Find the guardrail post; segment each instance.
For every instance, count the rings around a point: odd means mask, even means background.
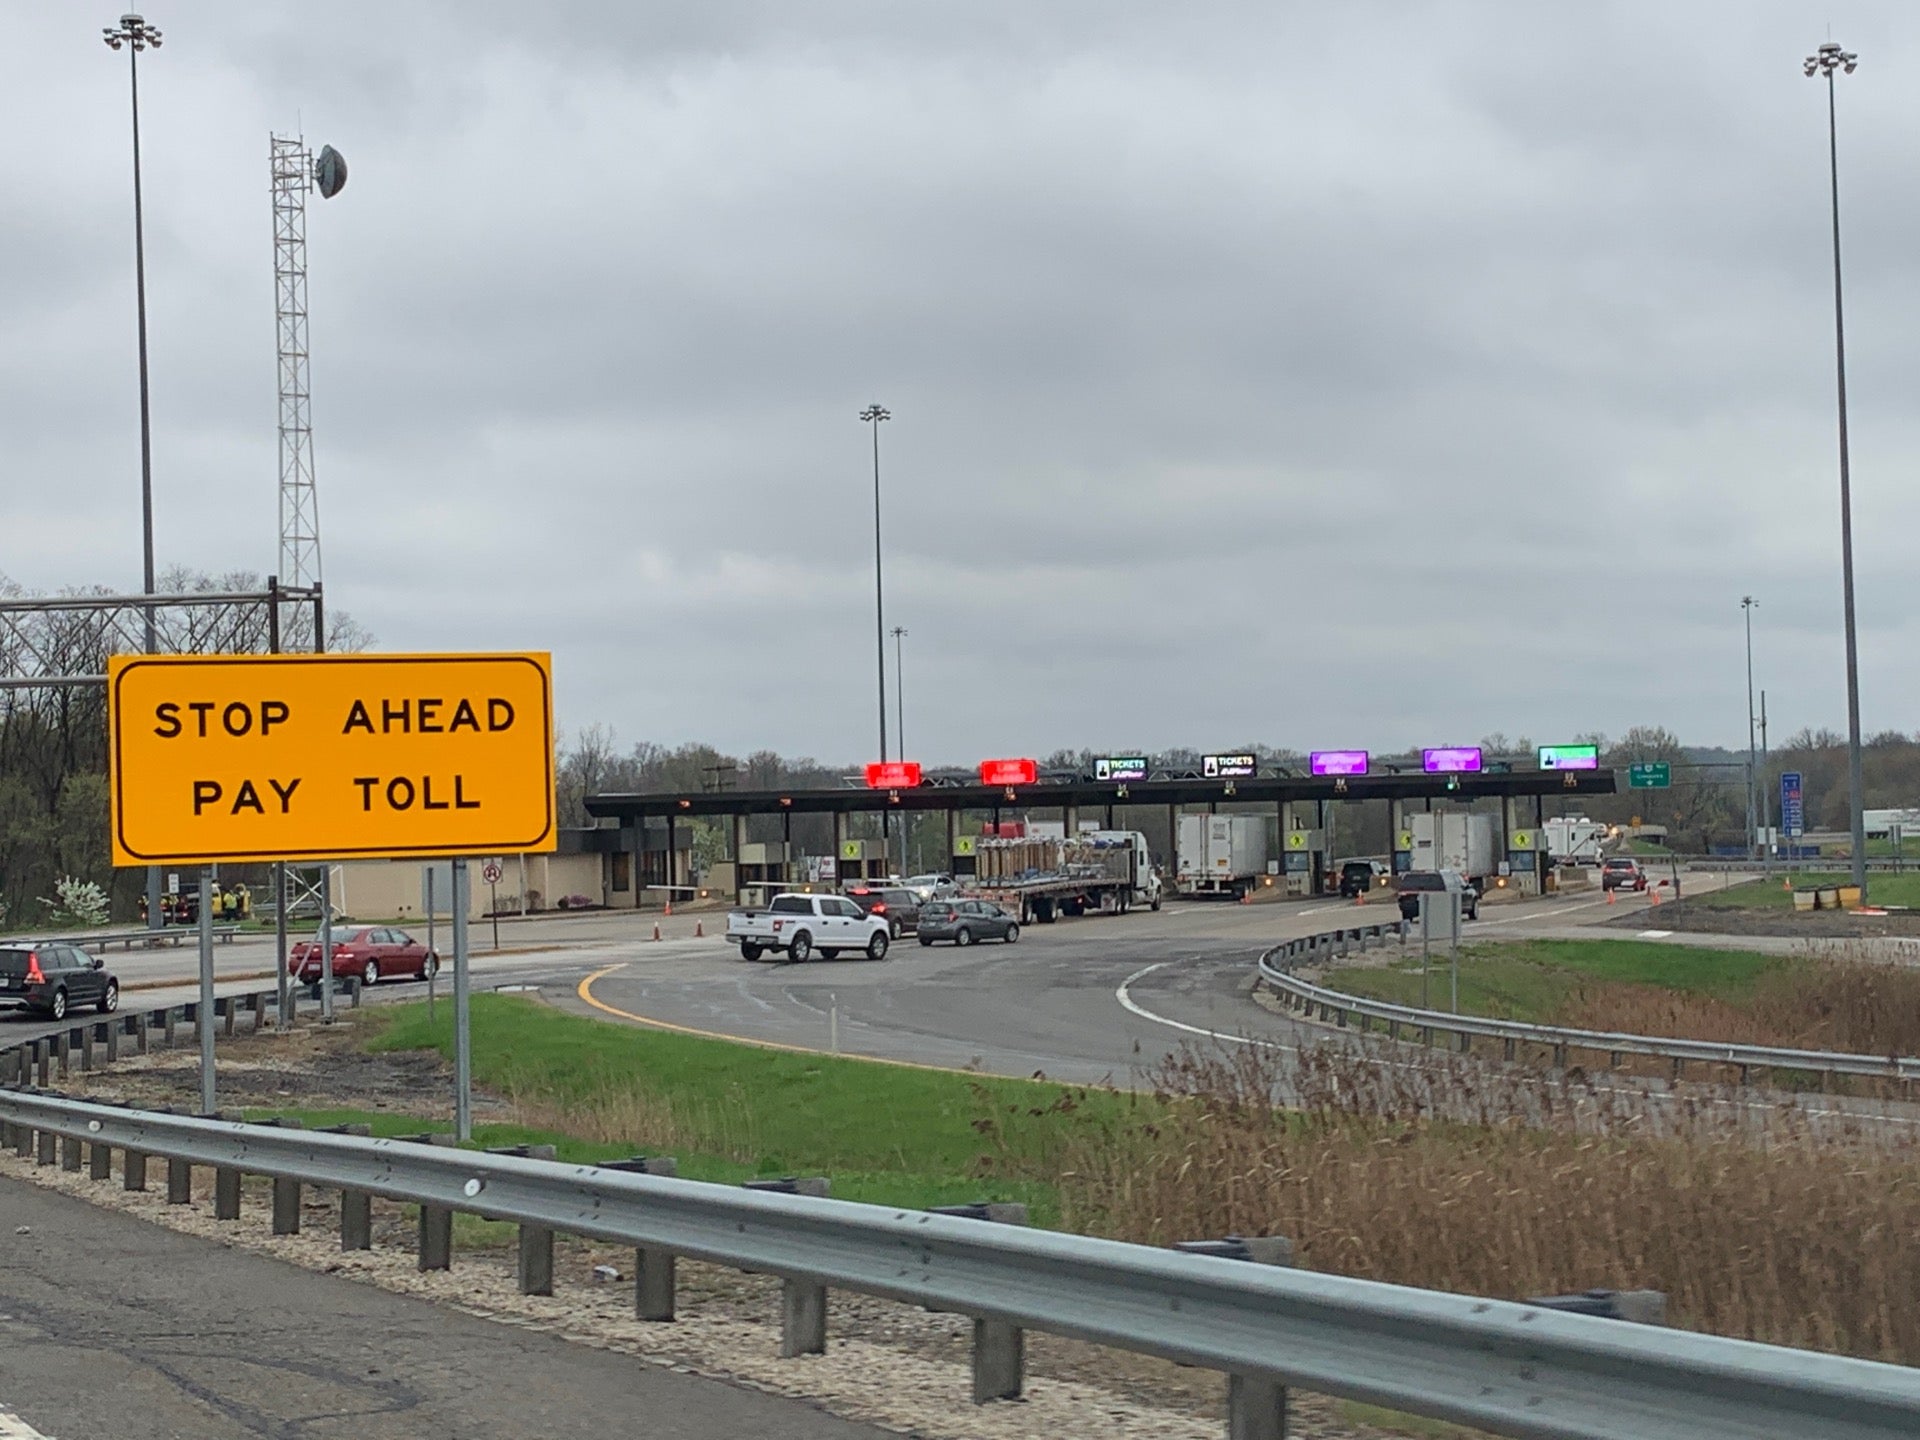
[[[1457,1047],[1460,1054],[1470,1054],[1472,1037],[1469,1031],[1459,1031],[1457,1035]]]
[[[1024,1383],[1024,1330],[1019,1326],[1003,1320],[975,1316],[973,1322],[972,1397],[975,1404],[984,1404],[994,1400],[1020,1398]],[[983,1202],[969,1205],[933,1207],[932,1213],[962,1216],[991,1222],[1024,1226],[1029,1222],[1026,1204]]]
[[[1228,1440],[1285,1440],[1287,1425],[1287,1391],[1284,1383],[1263,1375],[1232,1373],[1227,1376]],[[1230,1237],[1224,1241],[1187,1242],[1173,1247],[1186,1253],[1198,1253],[1288,1267],[1293,1263],[1293,1243],[1288,1237]]]
[[[417,1269],[422,1272],[450,1269],[451,1261],[453,1211],[442,1207],[422,1205],[419,1211]]]
[[[53,1036],[53,1048],[58,1071],[63,1078],[70,1074],[70,1037],[68,1031],[62,1031]]]
[[[641,1246],[636,1251],[635,1289],[635,1313],[638,1320],[654,1322],[672,1322],[675,1317],[676,1280],[676,1257],[672,1251]],[[677,1160],[669,1156],[649,1157],[637,1155],[625,1160],[602,1163],[599,1168],[668,1177],[677,1177]]]
[[[123,1152],[123,1189],[132,1192],[143,1192],[146,1187],[146,1167],[147,1157],[146,1153],[129,1149]]]
[[[62,1136],[60,1140],[60,1160],[61,1168],[66,1171],[77,1172],[82,1169],[82,1142],[78,1137]]]
[[[97,1180],[111,1180],[111,1147],[97,1142],[90,1147],[90,1178]]]
[[[277,1177],[273,1180],[272,1217],[272,1233],[276,1235],[291,1235],[299,1233],[302,1196],[302,1184],[297,1178]]]
[[[51,1130],[41,1129],[37,1133],[36,1165],[47,1166],[56,1163],[58,1136]]]
[[[88,1024],[76,1028],[70,1032],[70,1044],[78,1052],[80,1071],[91,1072],[94,1068],[94,1052],[95,1026]]]
[[[188,1161],[168,1156],[167,1166],[168,1176],[167,1204],[172,1205],[185,1205],[191,1202],[191,1183],[192,1167]]]
[[[50,1084],[50,1060],[52,1045],[50,1040],[43,1039],[34,1043],[36,1080],[37,1086],[44,1089]]]
[[[371,1224],[371,1195],[364,1191],[342,1190],[341,1195],[341,1247],[343,1251],[370,1250],[372,1245]]]
[[[257,1033],[263,1028],[266,1009],[266,995],[260,992],[256,992],[248,997],[249,1006],[252,1016],[252,1032]]]
[[[1568,1062],[1568,1047],[1563,1043],[1556,1043],[1553,1047],[1554,1064],[1561,1069],[1566,1069]]]
[[[150,1051],[150,1016],[144,1011],[132,1017],[133,1032],[136,1055],[147,1055]]]
[[[242,1172],[237,1169],[221,1167],[215,1170],[215,1217],[220,1220],[237,1221],[241,1215]]]
[[[233,997],[228,997],[222,1000],[216,1000],[216,1012],[221,1016],[222,1022],[221,1034],[230,1038],[236,1034],[236,1016],[237,1008]]]
[[[779,1354],[781,1358],[791,1358],[806,1354],[823,1354],[826,1347],[826,1288],[818,1283],[788,1278],[783,1280],[781,1310],[782,1330]]]
[[[158,1016],[161,1031],[160,1042],[164,1048],[173,1048],[176,1008],[170,1006],[154,1013]]]
[[[106,1060],[109,1065],[119,1062],[120,1054],[120,1037],[125,1027],[124,1017],[116,1016],[105,1024]]]

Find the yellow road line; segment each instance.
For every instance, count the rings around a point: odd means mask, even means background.
[[[627,1021],[678,1034],[790,1053],[809,1055],[979,1078],[1027,1079],[1031,1077],[997,1076],[990,1072],[975,1069],[944,1066],[882,1057],[823,1051],[816,1048],[737,1035],[682,1025],[631,1012],[609,1004],[592,994],[591,988],[594,983],[626,967],[629,962],[619,962],[592,973],[582,979],[576,988],[576,997],[592,1008]]]

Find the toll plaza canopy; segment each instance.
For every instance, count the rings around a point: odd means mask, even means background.
[[[1593,770],[1391,774],[1347,777],[1269,777],[1226,779],[1166,779],[1128,782],[1074,781],[1003,787],[972,784],[924,786],[891,790],[859,787],[645,794],[608,793],[586,797],[587,813],[625,823],[672,817],[812,813],[847,814],[898,811],[974,811],[1016,807],[1094,809],[1127,805],[1179,806],[1299,802],[1512,799],[1527,797],[1609,795],[1617,791],[1614,771]]]

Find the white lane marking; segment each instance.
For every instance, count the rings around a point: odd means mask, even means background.
[[[50,1440],[46,1436],[27,1424],[11,1411],[0,1410],[0,1440]]]
[[[1670,938],[1674,932],[1667,930],[1653,929],[1636,933],[1636,938],[1652,940]]]
[[[1287,1053],[1299,1053],[1299,1047],[1243,1035],[1236,1035],[1187,1024],[1150,1011],[1132,999],[1129,989],[1135,982],[1156,971],[1183,962],[1168,959],[1145,966],[1126,977],[1115,990],[1116,1000],[1129,1012],[1152,1023],[1214,1040],[1255,1046]],[[1920,1126],[1920,1118],[1827,1108],[1802,1107],[1803,1113],[1816,1118],[1839,1117],[1897,1125]],[[1629,1095],[1640,1098],[1672,1102],[1686,1098],[1672,1091],[1645,1090],[1629,1086],[1595,1085],[1597,1093]],[[1718,1108],[1771,1111],[1775,1105],[1766,1101],[1729,1100],[1711,1096],[1707,1103]],[[1369,1057],[1386,1069],[1419,1071],[1425,1068],[1416,1062],[1387,1060],[1374,1053]]]

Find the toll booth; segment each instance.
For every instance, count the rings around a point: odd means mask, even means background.
[[[838,845],[838,877],[842,886],[864,880],[881,880],[887,878],[891,871],[887,845],[877,840],[844,839]]]
[[[1286,893],[1291,896],[1309,896],[1321,893],[1325,884],[1324,832],[1317,829],[1290,829],[1285,833],[1282,862]]]
[[[1540,894],[1542,886],[1542,858],[1545,852],[1545,837],[1541,832],[1530,826],[1520,826],[1509,831],[1507,839],[1507,870],[1505,876],[1506,883],[1524,895]]]
[[[977,837],[970,835],[959,835],[953,838],[950,873],[957,878],[963,876],[974,876],[977,872]]]

